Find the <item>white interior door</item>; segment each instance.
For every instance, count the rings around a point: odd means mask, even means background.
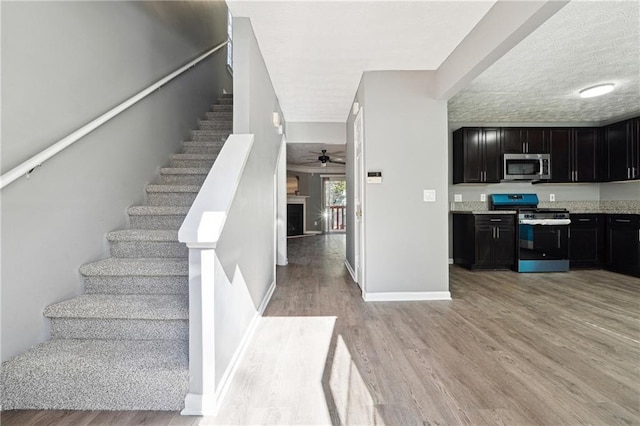
[[[360,108],[354,122],[355,167],[354,174],[354,219],[353,221],[355,230],[354,234],[355,258],[355,267],[356,281],[364,293],[365,289],[364,264],[364,218],[363,214],[364,194],[364,166],[363,143],[363,108]]]

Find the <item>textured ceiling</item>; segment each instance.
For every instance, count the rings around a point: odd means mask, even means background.
[[[640,3],[636,1],[628,2],[588,2],[572,1],[489,68],[449,101],[449,122],[599,122],[627,115],[640,110]],[[612,82],[616,84],[614,92],[597,98],[581,99],[578,95],[579,90],[603,82]]]
[[[311,167],[320,167],[321,163],[318,158],[321,154],[321,150],[326,149],[327,151],[327,155],[333,160],[340,161],[344,161],[346,157],[345,145],[328,145],[320,144],[298,143],[287,143],[287,164],[294,165],[301,165]],[[326,169],[339,169],[344,170],[344,165],[327,163]]]
[[[363,71],[372,70],[436,70],[468,33],[493,5],[494,1],[257,1],[230,1],[229,6],[234,17],[250,17],[254,31],[286,119],[290,122],[345,122]]]

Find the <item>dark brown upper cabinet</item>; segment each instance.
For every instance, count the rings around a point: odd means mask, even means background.
[[[549,153],[548,138],[549,140],[549,129],[545,128],[501,128],[502,153],[530,153],[534,154]]]
[[[501,177],[501,159],[500,136],[501,133],[499,128],[461,128],[453,133],[453,183],[496,183],[500,181]]]
[[[605,180],[612,181],[620,181],[638,179],[640,178],[640,118],[636,118],[612,124],[604,127],[604,141],[606,162],[605,171]]]
[[[600,178],[598,160],[599,146],[599,128],[551,128],[549,132],[549,142],[551,158],[551,182],[563,183],[568,182],[597,182]]]

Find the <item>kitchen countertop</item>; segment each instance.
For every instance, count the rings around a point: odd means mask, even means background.
[[[568,210],[570,214],[640,214],[640,200],[612,200],[608,201],[576,201],[540,202],[539,208],[563,208]],[[487,202],[454,202],[450,203],[450,213],[457,214],[515,214],[515,211],[489,211]]]

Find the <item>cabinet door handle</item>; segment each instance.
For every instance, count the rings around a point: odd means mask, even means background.
[[[497,218],[493,218],[489,220],[492,222],[500,222],[503,220],[498,218]]]
[[[632,178],[631,177],[631,170],[632,169],[628,168],[628,179]]]
[[[615,218],[616,222],[623,223],[630,223],[630,220],[628,219],[616,219]]]
[[[578,220],[578,221],[583,222],[591,221],[589,220],[591,219],[581,218],[579,219]]]
[[[496,227],[497,235],[497,239],[501,238],[500,237],[500,228],[498,227]]]
[[[561,246],[561,232],[559,229],[557,232],[557,248],[559,249]]]

